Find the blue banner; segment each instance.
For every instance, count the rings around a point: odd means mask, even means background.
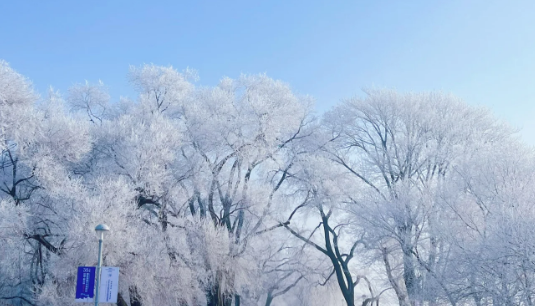
[[[94,267],[78,267],[77,279],[76,292],[76,296],[75,300],[78,302],[92,302],[94,299],[95,280],[95,276],[96,268]]]

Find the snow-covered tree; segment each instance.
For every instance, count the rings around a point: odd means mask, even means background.
[[[405,305],[533,305],[535,297],[534,246],[531,239],[535,233],[532,184],[535,167],[533,151],[515,139],[511,130],[485,110],[470,106],[450,95],[439,93],[404,94],[389,90],[368,90],[365,97],[346,100],[318,120],[311,116],[311,98],[295,94],[287,84],[262,75],[243,75],[236,79],[223,78],[216,87],[198,86],[196,72],[152,65],[130,68],[129,77],[139,96],[112,102],[103,83],[74,85],[64,98],[52,89],[42,98],[34,92],[29,81],[0,60],[0,264],[0,305],[72,305],[77,266],[96,264],[95,224],[108,223],[113,229],[105,240],[104,265],[121,267],[118,306],[175,305],[185,306],[294,305],[354,305],[373,306],[386,303]]]

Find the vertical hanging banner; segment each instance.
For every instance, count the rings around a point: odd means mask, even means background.
[[[117,267],[102,267],[101,276],[100,288],[99,295],[99,303],[117,303],[118,292],[118,288],[119,268]]]
[[[76,292],[75,301],[78,302],[94,302],[95,277],[95,273],[96,267],[78,267],[77,278]]]

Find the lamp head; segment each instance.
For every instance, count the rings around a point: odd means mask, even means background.
[[[96,226],[95,230],[98,234],[98,232],[103,232],[110,231],[110,229],[107,225],[103,224],[100,224]]]
[[[95,230],[98,235],[100,240],[103,240],[104,236],[104,233],[110,231],[110,229],[107,225],[103,224],[100,224],[96,226]]]

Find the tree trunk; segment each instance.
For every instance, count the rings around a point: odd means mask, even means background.
[[[216,283],[212,288],[207,294],[207,306],[232,306],[232,294],[222,292],[219,283]]]
[[[117,306],[128,306],[127,302],[124,299],[121,293],[118,293],[118,295]]]
[[[382,251],[383,259],[385,266],[386,272],[390,283],[396,294],[400,306],[410,306],[410,303],[406,300],[408,300],[406,295],[400,287],[398,283],[395,279],[392,273],[392,271],[388,257],[387,249],[383,247]]]
[[[133,306],[142,306],[142,302],[140,297],[136,286],[131,286],[130,288],[129,286],[130,300],[130,305]]]
[[[403,280],[404,280],[408,298],[410,304],[413,306],[415,301],[419,300],[419,281],[416,275],[415,259],[413,253],[413,246],[411,240],[412,225],[404,225],[399,227],[400,235],[402,239],[401,243],[401,247],[403,255]]]
[[[273,300],[272,292],[270,290],[267,295],[266,302],[265,301],[265,306],[271,306],[271,304]]]

